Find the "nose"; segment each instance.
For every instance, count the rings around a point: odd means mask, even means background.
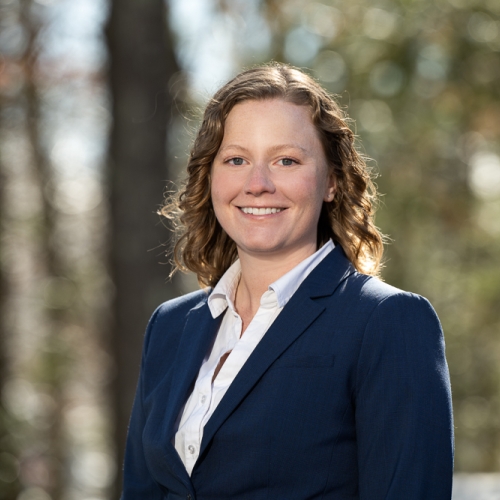
[[[256,196],[258,196],[264,193],[275,193],[275,187],[273,182],[272,182],[270,170],[266,164],[254,164],[250,170],[247,177],[244,188],[246,194],[250,194]]]

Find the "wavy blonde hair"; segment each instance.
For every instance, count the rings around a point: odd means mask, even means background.
[[[223,139],[225,121],[229,113],[236,104],[251,100],[280,99],[297,105],[308,106],[311,111],[312,121],[318,132],[330,169],[336,180],[336,190],[333,201],[323,203],[318,225],[317,240],[318,248],[330,239],[341,246],[356,269],[365,274],[378,275],[383,251],[383,237],[373,222],[376,191],[364,158],[355,149],[353,133],[347,125],[347,117],[332,97],[310,77],[299,70],[287,65],[274,63],[244,71],[221,88],[207,104],[201,126],[196,136],[187,165],[187,179],[178,194],[170,198],[161,210],[161,214],[174,221],[178,234],[173,251],[175,270],[194,271],[201,286],[214,286],[237,257],[237,250],[234,242],[221,227],[215,215],[211,199],[211,167]]]

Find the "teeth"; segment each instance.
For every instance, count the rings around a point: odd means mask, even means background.
[[[280,208],[261,208],[245,207],[241,207],[242,211],[247,214],[258,215],[272,214],[275,213],[280,212],[283,210]]]

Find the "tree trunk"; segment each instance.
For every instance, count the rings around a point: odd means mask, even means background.
[[[47,277],[55,279],[63,277],[65,273],[61,252],[55,239],[57,214],[51,196],[54,186],[54,177],[50,160],[43,142],[42,133],[43,122],[42,115],[42,99],[36,77],[36,69],[39,53],[38,39],[43,26],[32,13],[33,0],[22,0],[20,14],[21,22],[27,34],[28,41],[23,59],[25,74],[25,82],[22,95],[25,107],[26,133],[31,147],[33,176],[41,194],[40,231],[38,238],[44,271]],[[65,486],[65,466],[66,460],[64,435],[62,430],[63,422],[64,392],[63,387],[65,382],[64,377],[45,375],[44,381],[50,388],[50,394],[55,402],[50,418],[51,426],[44,438],[47,444],[45,460],[49,465],[50,479],[47,490],[53,500],[61,500]],[[58,343],[60,334],[67,319],[66,311],[54,308],[46,308],[44,312],[48,327],[48,335],[44,342],[48,348]],[[51,373],[59,374],[59,361],[51,359]]]
[[[163,244],[167,242],[170,234],[161,223],[156,211],[161,204],[166,181],[169,177],[167,166],[166,143],[172,105],[167,86],[170,78],[177,70],[171,39],[167,27],[167,15],[164,0],[113,0],[106,32],[110,57],[109,77],[112,100],[113,125],[111,131],[109,150],[109,179],[111,222],[110,247],[110,270],[115,286],[111,340],[111,350],[115,361],[116,375],[112,388],[112,400],[114,407],[116,450],[118,467],[117,488],[121,489],[121,474],[128,421],[136,387],[144,332],[147,321],[156,305],[176,295],[173,285],[167,282],[169,268],[159,264],[165,261]]]
[[[3,404],[2,398],[0,398],[0,437],[1,449],[3,454],[0,463],[0,470],[3,476],[0,480],[0,500],[14,500],[18,498],[21,488],[17,475],[16,457],[20,454],[11,435],[12,417],[8,415]],[[8,377],[8,372],[7,331],[5,319],[7,308],[7,300],[9,291],[8,280],[4,271],[5,267],[3,247],[2,242],[5,229],[5,222],[4,218],[5,210],[5,199],[4,195],[7,178],[5,174],[2,162],[0,160],[0,394],[2,394]],[[5,126],[0,120],[0,130]]]

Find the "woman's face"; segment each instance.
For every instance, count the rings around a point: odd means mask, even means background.
[[[331,201],[335,188],[335,182],[328,170],[326,158],[308,107],[297,105],[278,99],[247,101],[234,106],[226,120],[223,141],[212,165],[211,196],[216,216],[222,227],[237,245],[239,255],[272,256],[283,258],[306,257],[316,251],[317,226],[323,201]]]

